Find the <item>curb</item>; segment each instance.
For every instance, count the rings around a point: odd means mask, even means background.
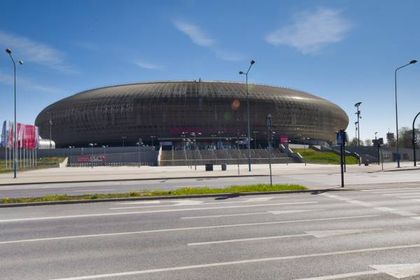
[[[225,197],[227,198],[232,197],[245,196],[256,195],[279,194],[309,193],[311,193],[315,195],[326,192],[343,191],[352,191],[355,189],[330,188],[325,189],[302,190],[290,191],[264,192],[256,192],[234,193],[205,194],[199,195],[190,195],[168,196],[152,196],[148,197],[116,198],[105,199],[85,200],[54,201],[48,202],[42,202],[20,203],[0,204],[0,208],[18,207],[35,206],[63,205],[68,204],[80,204],[91,203],[108,202],[131,201],[154,200],[182,199],[189,198],[196,198],[219,197]]]
[[[154,178],[137,178],[115,179],[108,179],[86,180],[64,181],[58,181],[36,182],[28,182],[6,183],[0,183],[0,186],[4,186],[25,185],[30,185],[51,184],[55,184],[78,183],[85,183],[104,182],[108,182],[131,181],[149,181],[162,180],[193,179],[226,178],[249,177],[266,177],[270,175],[265,175],[259,174],[261,175],[223,175],[219,176],[191,177],[176,177]]]

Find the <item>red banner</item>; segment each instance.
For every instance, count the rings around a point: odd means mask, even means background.
[[[16,136],[17,143],[16,143],[18,148],[30,149],[34,149],[37,148],[38,141],[37,128],[36,126],[32,125],[27,125],[19,123],[17,123],[16,126],[17,135]],[[15,137],[13,123],[9,123],[7,142],[9,148],[12,148],[14,145],[14,139]]]

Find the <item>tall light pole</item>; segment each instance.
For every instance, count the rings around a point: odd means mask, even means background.
[[[13,63],[14,73],[14,126],[13,130],[14,128],[13,155],[13,169],[14,175],[13,179],[17,177],[17,131],[16,112],[16,64],[14,59],[12,55],[12,50],[8,48],[5,50],[11,59]],[[17,62],[21,65],[24,63],[20,60]]]
[[[248,78],[248,74],[251,69],[252,65],[256,63],[255,62],[254,60],[251,60],[250,63],[248,70],[246,72],[240,71],[239,74],[241,75],[245,75],[246,77],[246,86],[247,106],[247,140],[248,158],[248,162],[249,172],[251,172],[251,159],[250,140],[251,139],[250,132],[250,112],[249,95]]]
[[[360,154],[360,121],[361,117],[360,114],[361,112],[359,108],[362,103],[363,102],[357,102],[354,106],[356,107],[357,111],[356,110],[357,120],[357,137],[358,141],[357,146],[359,151],[358,151]],[[359,167],[361,164],[361,160],[359,155]]]
[[[415,122],[417,118],[420,114],[420,111],[415,117],[413,120],[412,129],[412,137],[413,153],[413,158],[414,166],[417,166],[416,159],[416,144],[417,142],[415,130]]]
[[[93,147],[97,145],[97,143],[89,143],[89,145],[91,148],[91,155],[90,159],[91,163],[91,168],[93,168],[94,159],[93,156]]]
[[[137,144],[136,142],[138,155],[137,162],[138,160],[138,167],[142,166],[141,165],[141,153],[140,148],[143,144],[142,138],[139,138]]]
[[[380,144],[378,143],[379,139],[378,141],[377,136],[378,132],[373,133],[375,134],[375,144],[377,147],[378,164],[379,166],[380,164]]]
[[[53,124],[51,116],[51,112],[49,112],[49,148],[51,151],[52,147],[52,126]]]
[[[411,60],[410,62],[395,69],[394,76],[394,82],[395,98],[395,102],[396,122],[396,150],[397,164],[397,168],[400,168],[400,161],[399,148],[399,144],[398,117],[398,112],[397,93],[397,71],[409,65],[417,63],[417,60]]]

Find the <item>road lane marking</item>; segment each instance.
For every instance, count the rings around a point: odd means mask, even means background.
[[[375,265],[371,265],[370,267],[374,268],[374,269],[386,274],[390,275],[398,279],[406,278],[415,276],[420,275],[420,263],[416,263],[412,264],[397,264]]]
[[[320,195],[328,197],[334,199],[335,199],[353,204],[359,205],[379,211],[393,214],[405,217],[415,218],[417,219],[418,214],[411,212],[403,210],[393,209],[395,208],[383,207],[376,207],[375,204],[361,201],[357,200],[353,200],[353,199],[337,195],[327,194],[325,193]]]
[[[263,196],[265,197],[256,197],[250,198],[244,201],[245,202],[263,202],[268,201],[273,199],[275,197],[267,197]]]
[[[113,188],[109,188],[107,189],[87,189],[77,190],[73,190],[65,191],[69,193],[86,192],[96,192],[113,191],[117,191],[118,189]]]
[[[376,265],[371,265],[370,267],[376,270],[348,273],[342,274],[328,275],[316,277],[295,279],[298,280],[331,280],[362,276],[380,274],[386,274],[398,279],[412,277],[416,276],[420,274],[420,266],[419,262],[414,264],[398,264]]]
[[[201,242],[189,243],[186,245],[191,246],[195,246],[210,245],[217,244],[234,243],[239,242],[258,241],[262,240],[279,239],[292,238],[305,237],[312,236],[309,234],[297,234],[293,235],[287,235],[271,236],[261,237],[247,238],[237,239],[221,240],[215,241]]]
[[[155,204],[159,204],[162,202],[158,200],[145,200],[143,201],[136,201],[124,202],[120,202],[117,204],[128,205],[141,205],[146,204],[144,205]]]
[[[147,274],[188,270],[205,268],[229,266],[234,265],[242,265],[247,264],[268,262],[290,260],[331,256],[365,253],[384,251],[405,249],[420,248],[420,242],[415,244],[407,245],[400,245],[384,247],[378,247],[340,251],[336,251],[321,253],[317,253],[301,255],[288,256],[284,256],[264,258],[250,259],[222,262],[203,264],[184,266],[160,268],[143,270],[122,272],[103,274],[80,276],[64,278],[58,278],[52,280],[81,280],[96,279],[118,277]]]
[[[245,200],[241,200],[239,201],[219,202],[202,203],[203,206],[212,205],[222,205],[239,204],[243,204],[247,202]],[[108,209],[111,210],[122,210],[137,209],[141,209],[145,207],[139,206],[127,206],[125,207],[112,207]],[[148,206],[147,209],[154,208],[169,207],[173,207],[184,206],[186,205],[178,204],[169,204],[165,205],[156,205]],[[297,200],[299,201],[294,201],[293,203],[300,203],[307,202],[307,200]],[[280,199],[278,200],[282,201],[285,199]],[[320,203],[318,202],[310,202],[313,203]],[[167,201],[170,202],[172,201]],[[290,203],[291,203],[291,202],[287,202]]]
[[[238,206],[234,205],[230,205],[218,207],[214,207],[194,208],[188,208],[192,210],[197,209],[209,210],[214,209],[218,209],[239,208],[255,207],[264,206],[273,206],[292,205],[313,204],[317,204],[320,202],[315,201],[312,201],[308,202],[292,202],[274,203],[264,204],[244,205],[240,205]],[[138,207],[118,207],[116,208],[109,208],[109,210],[122,210],[133,209],[140,208]],[[173,210],[155,210],[158,211],[177,211],[180,209],[175,209]],[[210,205],[210,203],[202,205],[205,206]],[[222,204],[224,203],[219,203]]]
[[[381,195],[388,196],[420,196],[420,192],[412,193],[408,193],[405,192],[401,193],[386,193]]]
[[[318,238],[323,238],[344,235],[346,235],[362,233],[380,230],[382,229],[374,228],[376,229],[366,229],[344,230],[334,230],[312,231],[307,231],[303,234],[287,235],[269,236],[261,237],[256,237],[236,239],[220,240],[215,241],[197,242],[186,244],[189,246],[198,246],[205,245],[222,244],[226,243],[245,242],[251,241],[268,240],[273,239],[294,238],[312,236]]]
[[[420,191],[420,188],[418,187],[410,187],[408,188],[400,188],[396,189],[386,188],[376,189],[362,190],[363,192],[380,193],[395,193],[407,191]]]
[[[185,199],[181,200],[175,201],[170,201],[176,205],[174,206],[186,206],[195,205],[199,205],[205,203],[202,201],[196,200],[192,200]]]
[[[214,215],[198,216],[181,217],[181,219],[189,220],[194,219],[216,218],[230,217],[243,216],[261,215],[265,215],[269,214],[276,215],[284,214],[297,213],[312,211],[314,210],[285,210],[283,211],[274,211],[254,212],[247,213],[233,214]]]
[[[10,219],[0,220],[0,223],[20,222],[27,221],[55,220],[64,219],[81,218],[96,217],[109,216],[128,215],[132,215],[160,213],[179,212],[192,211],[198,211],[218,209],[249,208],[271,206],[297,205],[308,204],[314,204],[319,202],[302,202],[300,203],[279,203],[267,204],[245,205],[236,205],[232,206],[212,207],[190,208],[173,209],[151,210],[142,211],[124,212],[110,213],[88,214],[61,216],[36,217],[32,218],[26,218]]]
[[[64,240],[69,239],[96,238],[95,237],[119,236],[128,235],[144,234],[153,233],[172,232],[194,230],[219,229],[222,228],[231,228],[240,227],[255,226],[272,225],[293,223],[310,222],[334,221],[339,220],[359,219],[368,218],[378,217],[380,215],[365,215],[361,216],[353,216],[341,217],[325,218],[311,219],[293,220],[283,221],[263,222],[253,223],[231,224],[208,226],[178,228],[148,230],[129,232],[105,233],[85,235],[66,236],[54,237],[32,239],[28,239],[5,241],[0,241],[0,245],[9,244],[24,243],[44,241]]]
[[[317,238],[321,238],[337,236],[344,235],[349,235],[354,234],[365,233],[375,231],[379,231],[383,229],[379,228],[373,228],[371,229],[361,229],[341,230],[332,230],[312,231],[306,231],[306,233],[313,236]]]
[[[270,213],[266,211],[262,212],[256,212],[246,213],[234,214],[216,215],[198,216],[181,217],[180,219],[187,220],[196,219],[215,218],[231,217],[242,216],[261,215],[266,215]]]
[[[341,274],[331,275],[322,276],[316,277],[304,278],[294,279],[297,280],[328,280],[343,279],[347,278],[363,276],[370,275],[381,274],[382,272],[371,270],[373,271],[366,271],[350,273]]]
[[[385,212],[389,212],[395,214],[406,217],[419,216],[415,213],[403,210],[393,209],[395,208],[383,207],[376,207],[373,209]]]

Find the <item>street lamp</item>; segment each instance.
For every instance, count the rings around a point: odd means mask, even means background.
[[[272,139],[272,115],[270,114],[268,114],[266,118],[267,134],[268,147],[269,161],[270,180],[270,186],[272,186],[272,176],[271,157]]]
[[[378,141],[377,136],[378,132],[373,133],[375,134],[375,144],[377,147],[377,153],[378,161],[378,165],[380,165],[380,145]]]
[[[138,142],[136,144],[138,148],[137,150],[138,152],[138,167],[140,167],[141,163],[141,157],[140,146],[144,145],[143,144],[142,138],[139,138]]]
[[[420,114],[420,111],[415,117],[413,121],[412,128],[412,137],[413,153],[413,158],[414,166],[417,166],[416,161],[416,143],[417,143],[416,139],[415,126],[415,122],[417,118]]]
[[[361,118],[360,113],[361,113],[359,108],[362,103],[363,102],[357,102],[354,106],[356,107],[357,111],[356,110],[357,120],[357,138],[358,140],[357,145],[358,151],[360,154],[360,120]],[[361,164],[360,155],[359,158],[359,167]]]
[[[49,112],[49,148],[51,151],[52,147],[52,128],[53,122],[51,116],[51,112]]]
[[[255,64],[255,61],[251,59],[250,64],[248,69],[246,72],[240,71],[239,74],[241,75],[245,75],[246,79],[246,86],[247,106],[247,140],[248,158],[248,162],[249,172],[251,172],[251,160],[250,141],[250,137],[251,139],[250,132],[250,112],[249,95],[248,78],[248,74],[253,64]]]
[[[411,60],[410,62],[395,69],[394,76],[394,82],[395,98],[395,102],[396,122],[396,150],[397,164],[397,168],[400,168],[400,160],[399,149],[399,145],[398,141],[399,141],[398,122],[398,112],[397,93],[397,71],[409,65],[417,63],[417,60]]]
[[[122,147],[125,147],[125,140],[128,138],[125,136],[123,136],[121,137],[122,141]]]
[[[107,145],[102,145],[104,155],[103,156],[103,161],[105,167],[106,164],[106,148],[109,146]]]
[[[17,177],[17,130],[16,111],[16,64],[14,59],[12,55],[12,50],[8,48],[5,50],[11,59],[13,63],[14,73],[14,126],[13,130],[14,128],[13,153],[13,169],[14,175],[13,179]],[[18,62],[21,66],[24,62],[20,60]]]
[[[150,137],[152,141],[152,145],[155,150],[155,146],[154,141],[155,140],[157,136],[150,136]]]
[[[93,156],[93,147],[97,145],[97,143],[89,143],[89,145],[91,148],[91,159],[90,157],[91,164],[92,169],[93,167],[93,159],[94,161]]]

